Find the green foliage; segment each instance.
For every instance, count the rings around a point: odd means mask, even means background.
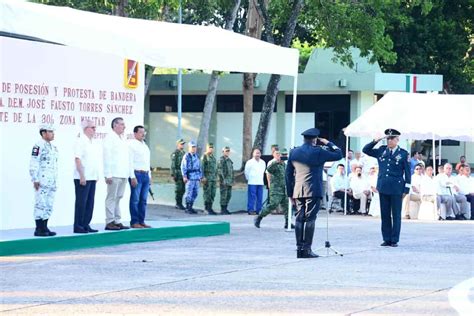
[[[390,18],[387,24],[387,34],[395,41],[394,50],[398,56],[397,62],[392,65],[381,63],[384,70],[393,72],[442,74],[444,78],[445,88],[449,93],[474,93],[474,65],[472,60],[473,48],[473,12],[474,0],[432,0],[429,7],[409,7],[410,1],[401,1],[397,11],[405,17],[401,23]]]
[[[303,73],[307,64],[308,61],[311,56],[313,50],[319,46],[311,45],[306,41],[302,42],[301,42],[299,38],[294,38],[293,42],[291,47],[299,50],[300,57],[299,60],[299,68],[298,73]]]

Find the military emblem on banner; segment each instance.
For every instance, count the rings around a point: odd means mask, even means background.
[[[138,85],[138,62],[133,60],[125,59],[125,60],[124,83],[125,87],[130,88],[132,89],[137,87]]]

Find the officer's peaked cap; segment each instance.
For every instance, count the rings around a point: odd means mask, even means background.
[[[400,136],[401,134],[400,132],[394,129],[389,128],[384,131],[384,134],[389,137],[391,137]]]
[[[185,143],[184,139],[180,138],[182,139],[179,139],[175,142],[178,144],[185,144]]]
[[[320,130],[316,128],[311,128],[301,133],[302,136],[307,137],[311,137],[315,138],[319,136],[320,134]]]

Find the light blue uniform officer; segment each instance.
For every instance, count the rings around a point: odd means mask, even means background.
[[[198,195],[198,191],[200,182],[202,178],[201,166],[200,165],[200,160],[196,153],[197,145],[195,141],[189,141],[189,152],[185,154],[181,163],[181,170],[185,184],[185,190],[186,212],[189,213],[197,213],[193,208],[193,204]]]
[[[380,198],[381,217],[382,223],[381,227],[383,239],[381,246],[387,246],[398,247],[401,225],[401,212],[403,195],[408,193],[411,185],[411,181],[410,164],[408,160],[408,152],[398,146],[400,132],[393,129],[386,129],[385,133],[387,140],[387,145],[380,146],[379,148],[374,148],[381,139],[375,140],[368,144],[363,149],[363,153],[378,159],[379,171],[377,183],[377,188]]]
[[[29,171],[35,190],[34,216],[36,224],[35,236],[53,236],[57,234],[48,229],[47,224],[52,212],[57,185],[58,167],[58,150],[51,142],[54,138],[54,128],[50,125],[43,125],[38,129],[42,137],[33,147],[30,162]]]

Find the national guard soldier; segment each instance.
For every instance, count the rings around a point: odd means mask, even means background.
[[[377,189],[379,193],[382,226],[381,227],[383,239],[381,246],[385,246],[398,247],[401,225],[401,217],[402,199],[410,191],[411,181],[410,164],[408,161],[408,152],[398,146],[400,132],[394,129],[388,129],[384,132],[386,136],[381,138],[375,139],[363,147],[363,153],[378,159],[379,171],[377,183]],[[387,137],[387,145],[380,146],[379,148],[374,148],[378,142]]]
[[[273,153],[273,159],[269,163],[267,167],[267,174],[270,178],[269,185],[269,204],[266,205],[260,214],[255,217],[254,221],[254,225],[258,228],[260,228],[260,224],[263,218],[269,214],[279,206],[283,209],[285,219],[285,223],[284,228],[288,227],[288,198],[286,195],[285,172],[286,167],[285,163],[281,158],[281,153],[277,148]]]
[[[219,162],[218,171],[220,186],[220,193],[221,215],[228,215],[232,214],[228,211],[228,205],[231,198],[232,192],[232,187],[234,183],[233,163],[229,156],[230,154],[230,147],[226,146],[221,150],[223,154],[220,158]]]
[[[36,225],[34,236],[56,236],[55,232],[50,231],[47,225],[52,212],[57,185],[58,167],[58,152],[56,147],[50,142],[54,140],[54,128],[50,125],[41,125],[39,131],[42,139],[35,144],[32,150],[29,172],[32,180],[35,192],[35,197],[34,214]]]
[[[182,138],[176,141],[176,150],[172,153],[171,158],[171,167],[170,169],[172,178],[175,183],[175,196],[176,204],[175,208],[183,210],[185,209],[182,203],[183,196],[185,192],[185,185],[183,181],[183,177],[181,171],[181,163],[183,158],[185,154],[184,147],[185,142]]]
[[[319,256],[311,251],[311,247],[314,233],[316,216],[318,212],[323,194],[323,182],[322,175],[324,163],[328,161],[336,161],[342,158],[342,153],[340,149],[332,143],[322,137],[318,139],[319,131],[317,128],[312,128],[303,132],[304,142],[302,146],[292,149],[289,156],[286,172],[286,181],[288,197],[292,198],[297,207],[296,214],[295,231],[297,250],[297,258],[315,258]],[[317,145],[318,140],[327,147]]]
[[[181,171],[184,183],[185,183],[185,191],[186,209],[186,213],[193,214],[197,213],[193,208],[193,204],[198,195],[199,184],[201,180],[202,176],[200,162],[199,158],[196,153],[197,149],[197,145],[195,141],[189,141],[189,151],[184,156],[181,163]]]
[[[213,152],[214,152],[214,146],[211,142],[207,146],[207,150],[201,159],[201,162],[203,178],[202,180],[203,184],[204,195],[205,211],[207,211],[209,215],[217,215],[212,208],[212,207],[216,193],[217,169],[217,162]]]

